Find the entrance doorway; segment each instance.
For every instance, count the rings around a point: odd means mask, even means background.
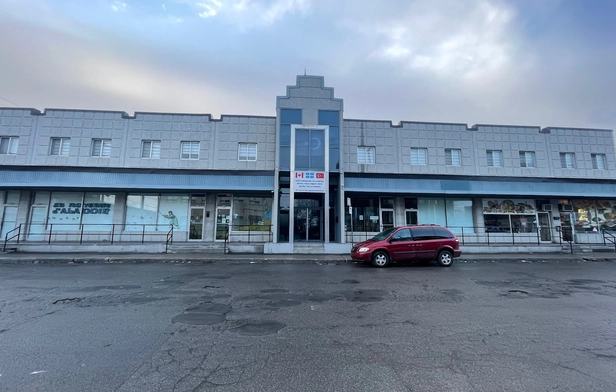
[[[571,213],[567,212],[560,212],[561,232],[561,237],[563,241],[569,242],[573,241],[573,229],[571,219]]]
[[[323,201],[323,195],[306,195],[296,194],[294,202],[294,241],[298,242],[305,241],[324,241],[324,210],[322,205]]]
[[[539,223],[538,227],[540,235],[540,240],[548,242],[552,240],[552,237],[550,221],[550,212],[538,212],[538,219]]]

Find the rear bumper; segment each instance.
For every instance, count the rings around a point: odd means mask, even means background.
[[[462,251],[458,249],[459,250],[454,250],[454,258],[459,257],[461,256],[462,252]]]

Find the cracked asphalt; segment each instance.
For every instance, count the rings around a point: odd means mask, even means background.
[[[425,264],[376,269],[351,263],[288,264],[278,263],[138,264],[0,264],[0,391],[369,391],[616,391],[616,262],[549,262],[541,263],[458,263],[449,269]]]

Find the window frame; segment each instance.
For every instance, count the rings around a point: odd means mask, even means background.
[[[591,157],[593,168],[593,169],[598,170],[607,170],[607,165],[606,154],[600,153],[591,153]],[[603,167],[599,167],[599,159],[600,157],[601,166]]]
[[[566,169],[576,169],[577,167],[575,156],[575,152],[560,152],[560,156],[561,168]],[[571,166],[569,166],[569,162],[567,162],[567,157],[571,157]]]
[[[453,148],[446,148],[445,151],[445,165],[448,166],[462,166],[462,164],[461,149]],[[458,155],[457,160],[457,165],[454,161],[453,152],[456,151]]]
[[[94,157],[109,158],[111,155],[111,147],[112,139],[106,138],[93,138],[92,140],[91,151],[91,156]],[[100,142],[100,147],[98,150],[98,154],[95,154],[95,148],[96,142]],[[105,150],[105,144],[108,143],[109,154],[107,155],[103,155],[103,154]]]
[[[501,150],[486,150],[487,166],[492,167],[504,167],[503,156],[503,151]],[[499,163],[497,166],[495,163],[495,152],[499,157]]]
[[[529,168],[536,168],[536,153],[533,151],[519,151],[520,163],[520,167]],[[529,162],[529,156],[531,159],[530,165]]]
[[[238,161],[247,161],[252,162],[257,161],[258,153],[258,143],[246,142],[239,142],[238,145]],[[252,146],[254,146],[254,159],[250,159],[252,158],[250,148]],[[244,146],[246,147],[245,156],[242,156],[242,147]]]
[[[181,141],[180,144],[180,159],[183,160],[199,160],[200,158],[200,141]],[[184,157],[183,149],[185,144],[190,144],[190,147],[191,146],[189,150],[188,157]],[[197,157],[193,157],[192,150],[192,145],[196,143],[198,150],[196,156]]]
[[[357,146],[357,164],[375,164],[376,160],[376,147],[374,146],[368,146],[360,145],[362,146]],[[362,156],[364,157],[364,162],[360,162],[360,151],[361,151],[363,150]],[[371,152],[371,156],[372,160],[370,163],[370,153],[368,153]]]
[[[68,156],[70,153],[70,142],[71,138],[69,137],[52,137],[50,140],[50,144],[48,156]],[[58,154],[54,154],[54,142],[59,142]],[[62,154],[65,147],[65,144],[68,144],[66,154]]]
[[[416,166],[427,166],[428,164],[428,149],[424,147],[411,147],[410,150],[410,161],[411,165]],[[413,153],[415,152],[418,154],[420,151],[424,153],[424,159],[423,163],[419,162],[419,155],[416,155],[417,159],[415,164],[413,158]]]
[[[142,142],[141,150],[141,154],[140,158],[143,159],[160,159],[161,141],[162,140],[147,139],[143,139]],[[150,144],[149,148],[149,152],[148,156],[144,156],[145,146],[146,142]],[[158,143],[158,156],[153,156],[154,146],[155,143]]]
[[[19,136],[1,136],[0,139],[0,155],[16,155],[19,145]],[[7,146],[6,152],[3,153],[1,148],[2,144],[2,142],[5,142]]]

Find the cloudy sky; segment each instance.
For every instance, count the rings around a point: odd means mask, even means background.
[[[616,0],[142,0],[0,0],[0,107],[61,108],[192,113],[275,115],[275,96],[285,94],[285,85],[295,84],[297,74],[323,75],[327,86],[334,87],[336,96],[345,100],[345,118],[423,121],[581,127],[616,128],[616,23]]]

